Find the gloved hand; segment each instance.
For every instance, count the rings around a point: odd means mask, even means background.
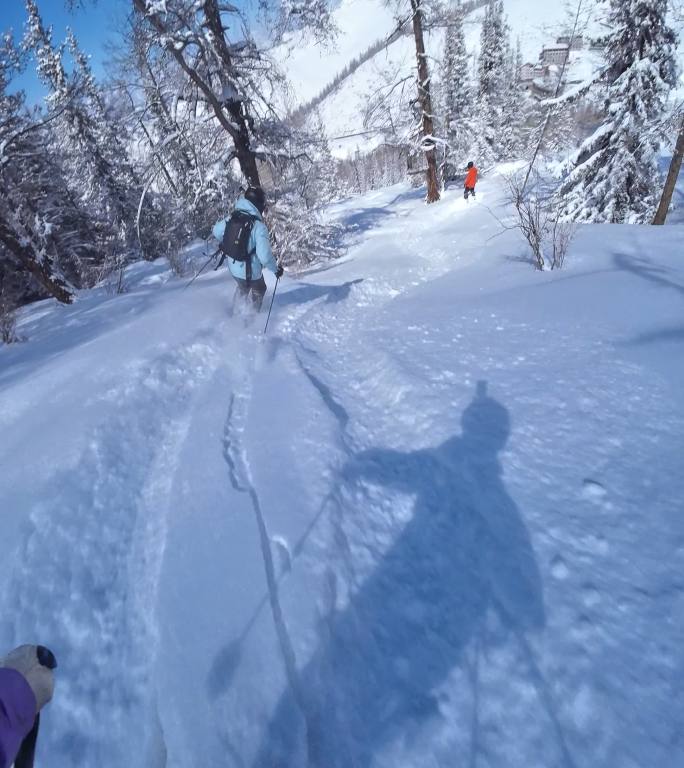
[[[17,648],[0,660],[0,666],[16,670],[25,678],[35,695],[38,711],[53,698],[54,687],[54,676],[53,671],[57,665],[56,659],[50,650],[44,646],[22,645]]]
[[[281,278],[284,273],[284,269],[283,268],[279,263],[275,272],[275,275],[277,279]]]

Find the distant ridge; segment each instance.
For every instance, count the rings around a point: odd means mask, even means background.
[[[304,118],[315,109],[342,84],[345,80],[356,72],[361,66],[402,37],[411,34],[412,31],[408,24],[410,16],[399,23],[393,32],[376,41],[362,53],[354,58],[317,94],[310,100],[296,108],[292,113],[292,118],[296,120]],[[469,14],[487,5],[490,0],[468,0],[460,5],[465,15]],[[433,28],[444,25],[436,24],[431,27]]]

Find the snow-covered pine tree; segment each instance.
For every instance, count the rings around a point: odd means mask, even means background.
[[[478,162],[483,165],[502,156],[501,130],[503,122],[503,106],[506,90],[506,54],[508,42],[508,28],[505,21],[503,0],[491,0],[486,7],[481,33],[480,54],[478,70],[478,91],[476,113],[473,122],[475,130],[476,144],[479,155]]]
[[[470,80],[470,70],[463,25],[464,15],[460,2],[456,7],[448,12],[446,21],[445,44],[442,65],[441,92],[443,126],[448,146],[448,152],[446,162],[446,176],[451,176],[455,169],[465,166],[464,157],[472,144],[472,133],[471,122],[473,115],[472,103],[473,95]]]
[[[656,208],[661,185],[658,164],[659,140],[655,127],[664,114],[669,91],[676,83],[677,66],[675,57],[676,35],[667,23],[668,0],[611,0],[608,21],[611,32],[608,42],[607,55],[608,63],[607,78],[606,119],[590,138],[585,141],[572,160],[571,169],[560,191],[564,214],[571,219],[588,222],[639,223],[651,221]]]
[[[481,31],[479,69],[479,93],[491,96],[500,96],[503,89],[506,51],[506,27],[504,17],[503,0],[489,0],[486,7]]]
[[[49,90],[46,100],[47,109],[55,114],[51,134],[54,142],[50,150],[61,158],[71,194],[87,206],[92,223],[91,239],[99,246],[97,263],[82,263],[79,283],[86,284],[95,277],[98,263],[131,250],[136,240],[134,225],[140,189],[126,152],[116,136],[116,131],[109,123],[102,98],[98,92],[86,58],[80,52],[72,34],[68,41],[74,60],[74,72],[68,74],[64,61],[64,46],[56,47],[52,39],[52,30],[44,27],[36,0],[26,0],[28,21],[24,47],[34,53],[39,77]]]
[[[311,151],[298,163],[300,170],[300,195],[304,203],[306,210],[314,209],[331,201],[338,196],[336,163],[332,155],[324,123],[320,113],[317,109],[308,120],[310,129],[308,137],[311,145]]]
[[[53,143],[51,133],[59,113],[53,113],[37,118],[28,113],[22,92],[9,92],[11,74],[17,71],[20,58],[11,40],[7,36],[0,47],[0,190],[0,276],[5,284],[11,283],[19,299],[52,296],[64,303],[71,302],[74,284],[78,285],[82,264],[93,262],[97,255],[97,246],[91,235],[91,221],[81,200],[74,196],[65,181],[62,159],[52,151]]]
[[[521,87],[521,73],[523,62],[520,41],[518,38],[515,49],[511,48],[507,51],[506,62],[505,92],[503,96],[502,113],[502,121],[499,141],[501,148],[501,156],[510,160],[519,158],[523,154],[525,143],[525,138],[528,132],[527,124],[530,114],[525,94]]]
[[[67,29],[66,44],[73,63],[73,73],[75,81],[75,97],[81,106],[82,114],[78,120],[82,122],[88,121],[103,163],[100,167],[99,183],[114,202],[115,224],[117,231],[119,262],[125,261],[126,255],[141,255],[151,259],[158,255],[155,248],[156,237],[150,236],[145,238],[138,221],[142,215],[148,219],[155,215],[150,206],[150,198],[143,197],[143,185],[132,163],[127,143],[126,123],[122,121],[115,122],[105,102],[104,96],[93,75],[88,58],[81,50],[72,29]],[[135,248],[136,238],[142,251],[138,254]]]

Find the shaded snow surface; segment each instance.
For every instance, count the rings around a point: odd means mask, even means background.
[[[429,208],[418,193],[400,186],[344,202],[330,212],[346,225],[349,250],[345,260],[281,282],[267,339],[260,338],[263,316],[248,324],[227,314],[233,287],[226,272],[203,275],[189,290],[154,264],[132,269],[128,295],[89,294],[67,309],[44,302],[25,311],[20,330],[30,341],[0,350],[0,519],[5,578],[0,595],[0,648],[37,640],[52,646],[59,660],[57,696],[44,715],[39,763],[53,767],[174,768],[194,766],[357,768],[514,767],[675,768],[684,764],[684,471],[684,268],[680,257],[684,228],[583,227],[563,272],[535,273],[513,231],[492,238],[510,213],[501,202],[502,181],[496,175],[480,183],[478,202],[466,204],[456,190]]]

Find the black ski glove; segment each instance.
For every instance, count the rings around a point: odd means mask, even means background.
[[[282,277],[284,273],[283,267],[279,264],[278,263],[275,273],[276,278],[278,279]]]

